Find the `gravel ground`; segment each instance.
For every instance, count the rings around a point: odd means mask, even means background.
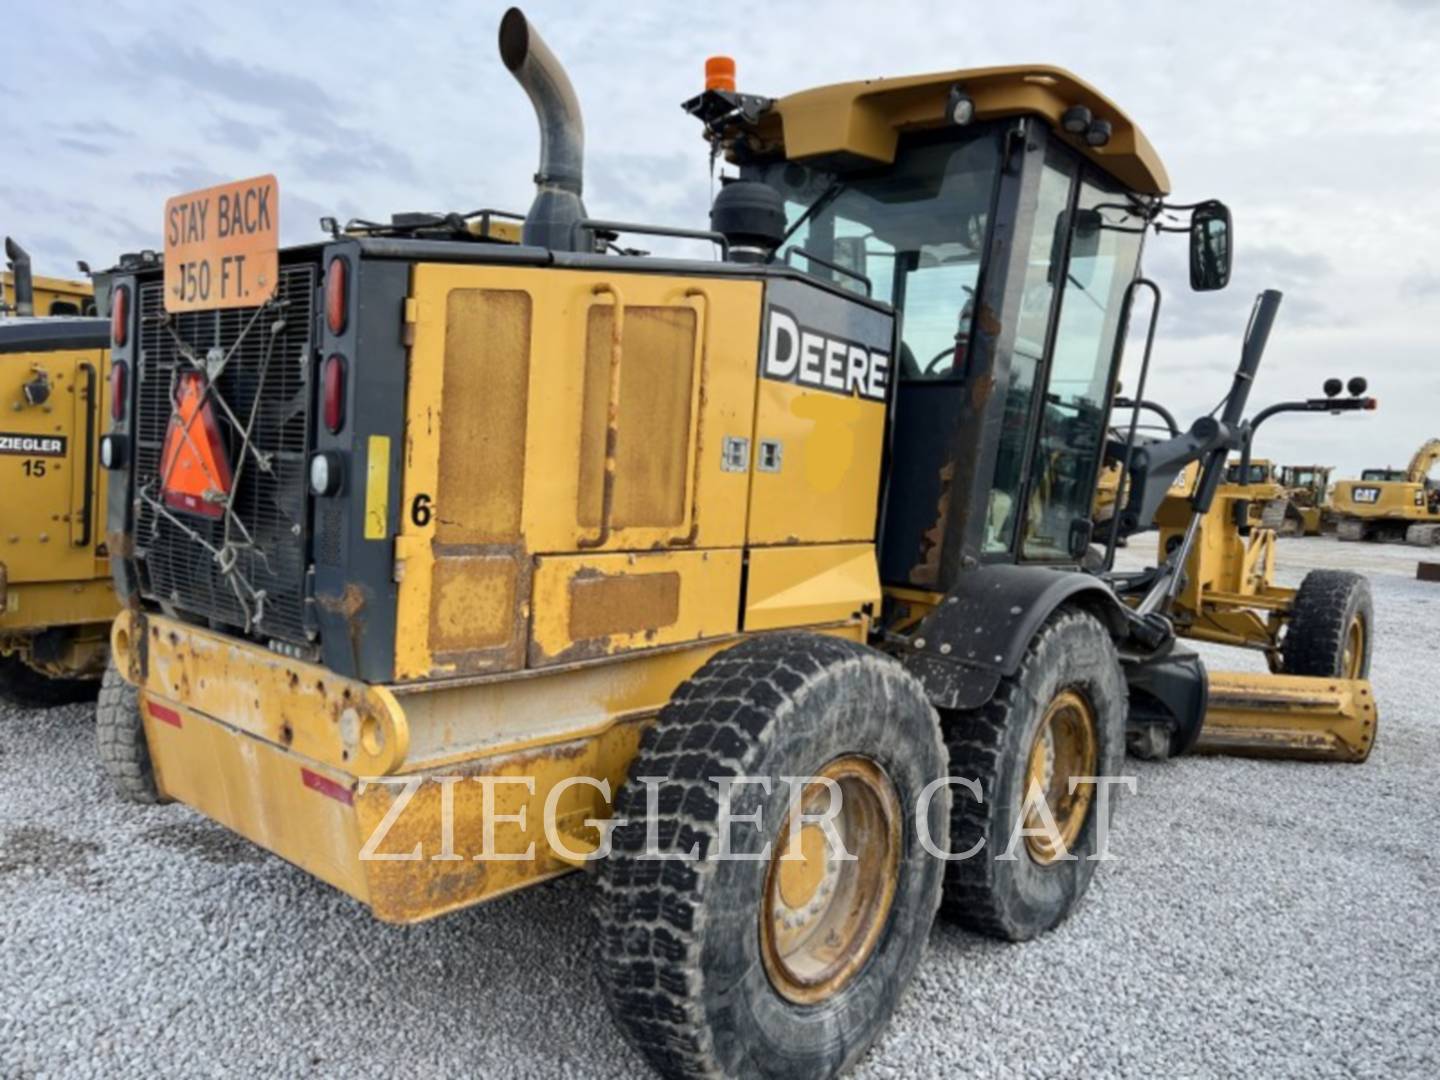
[[[1102,869],[1077,915],[1055,932],[1029,945],[1000,945],[943,925],[891,1028],[861,1065],[858,1076],[1440,1076],[1440,862],[1433,851],[1440,735],[1428,685],[1440,632],[1440,586],[1413,581],[1416,549],[1350,545],[1310,538],[1281,542],[1289,580],[1310,566],[1355,565],[1373,574],[1378,626],[1374,674],[1383,721],[1371,762],[1349,767],[1199,758],[1155,765],[1132,762],[1139,792],[1122,805],[1113,847],[1119,861]],[[89,710],[76,706],[44,712],[7,711],[0,727],[0,1075],[397,1074],[507,1076],[645,1076],[644,1066],[613,1031],[590,973],[585,882],[574,877],[416,928],[383,927],[350,900],[179,806],[144,809],[118,803],[98,775]]]

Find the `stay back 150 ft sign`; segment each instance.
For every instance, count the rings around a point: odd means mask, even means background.
[[[273,297],[278,281],[278,185],[273,174],[171,197],[166,203],[164,225],[164,268],[165,310],[173,312],[256,306]]]

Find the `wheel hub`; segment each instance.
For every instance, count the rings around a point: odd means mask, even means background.
[[[1076,776],[1094,776],[1098,756],[1095,714],[1089,702],[1078,690],[1067,689],[1057,694],[1049,704],[1033,739],[1028,757],[1023,797],[1028,801],[1037,788],[1049,812],[1050,823],[1038,806],[1028,803],[1025,821],[1027,851],[1036,863],[1049,864],[1067,854],[1083,827],[1093,800],[1094,783],[1079,783],[1070,791],[1070,778]]]
[[[847,756],[830,761],[803,792],[796,810],[786,816],[771,845],[772,857],[765,879],[759,924],[762,961],[773,986],[787,999],[806,1004],[822,1001],[840,990],[864,965],[879,938],[894,899],[902,844],[902,810],[893,784],[879,765],[863,757]],[[796,811],[810,818],[830,813],[829,827],[808,819],[792,838],[791,819]]]
[[[1365,632],[1363,622],[1357,615],[1352,621],[1347,631],[1342,660],[1342,670],[1345,678],[1356,679],[1361,677],[1364,663],[1365,641]]]

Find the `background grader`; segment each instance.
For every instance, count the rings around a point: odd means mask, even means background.
[[[0,315],[0,491],[4,491],[4,512],[0,519],[0,696],[20,705],[41,706],[94,697],[106,662],[110,623],[117,611],[102,531],[107,479],[97,460],[97,446],[107,405],[109,322],[81,314],[95,311],[94,291],[88,283],[32,276],[28,254],[8,236],[4,246],[10,267],[3,280],[4,315]]]
[[[1333,508],[1330,496],[1330,476],[1334,467],[1318,465],[1282,465],[1280,480],[1286,499],[1285,517],[1279,531],[1282,536],[1312,536],[1334,531],[1335,524]]]
[[[843,84],[774,99],[737,92],[731,66],[711,64],[705,92],[686,104],[716,152],[734,165],[703,231],[592,220],[584,209],[580,110],[564,71],[519,11],[501,22],[500,56],[535,104],[542,134],[536,196],[517,244],[498,243],[467,216],[409,215],[281,252],[274,246],[273,177],[171,199],[165,269],[119,273],[114,361],[136,375],[106,439],[114,577],[126,608],[113,629],[114,670],[98,718],[103,761],[126,795],[180,799],[401,923],[428,918],[588,865],[596,874],[599,972],[617,1023],[657,1069],[669,1075],[816,1076],[843,1073],[881,1030],[918,964],[937,907],[981,933],[1024,940],[1058,924],[1085,894],[1109,818],[1105,780],[1119,771],[1128,733],[1176,754],[1274,677],[1246,677],[1216,691],[1165,615],[1230,453],[1244,442],[1244,407],[1280,298],[1259,299],[1225,410],[1167,441],[1110,445],[1131,480],[1112,535],[1146,528],[1177,474],[1200,461],[1187,538],[1127,602],[1104,575],[1082,572],[1120,354],[1145,234],[1165,220],[1168,177],[1143,133],[1101,93],[1060,69],[1015,66]],[[1216,289],[1229,279],[1229,214],[1213,202],[1192,209],[1192,284]],[[620,234],[697,237],[717,246],[719,261],[642,257],[616,247]],[[204,234],[205,207],[243,208],[243,235],[224,243]],[[142,708],[118,708],[126,680]]]

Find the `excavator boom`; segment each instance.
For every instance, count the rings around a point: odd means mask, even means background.
[[[1423,484],[1434,466],[1440,461],[1440,438],[1433,438],[1426,441],[1414,454],[1407,469],[1407,479],[1409,483]]]

